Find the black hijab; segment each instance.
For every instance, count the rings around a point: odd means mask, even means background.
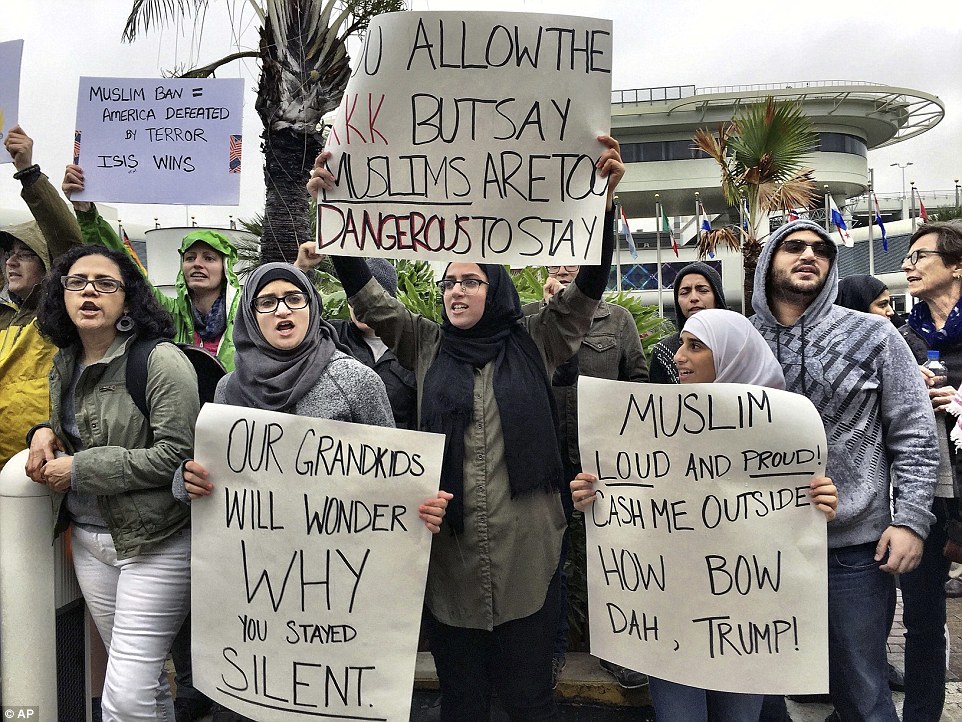
[[[853,310],[870,313],[870,306],[878,296],[888,288],[884,283],[871,275],[852,275],[838,280],[838,291],[835,304]]]
[[[235,369],[226,382],[226,403],[240,406],[287,412],[314,386],[324,371],[336,347],[334,330],[321,318],[322,304],[320,295],[302,272],[287,263],[267,263],[254,270],[244,287],[234,323],[233,336],[235,347]],[[296,348],[289,350],[277,349],[265,340],[257,321],[258,314],[252,308],[252,301],[264,287],[275,279],[289,281],[308,296],[310,320],[306,337]]]
[[[459,329],[451,324],[445,310],[439,352],[425,376],[421,408],[421,429],[446,435],[440,487],[454,495],[447,508],[446,519],[457,534],[463,531],[464,491],[464,436],[472,417],[474,385],[473,370],[494,362],[494,393],[500,415],[511,498],[537,491],[558,491],[564,483],[554,401],[541,355],[533,340],[520,322],[522,315],[520,301],[514,285],[504,267],[496,264],[479,264],[489,283],[483,316],[470,329]]]

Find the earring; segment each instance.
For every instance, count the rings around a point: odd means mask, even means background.
[[[134,321],[126,312],[116,321],[115,326],[118,331],[123,333],[130,332],[134,327]]]

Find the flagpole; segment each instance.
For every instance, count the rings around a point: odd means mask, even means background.
[[[615,232],[616,244],[616,269],[617,277],[616,290],[622,292],[622,277],[621,254],[621,236],[620,232]],[[617,196],[614,197],[615,209],[615,224],[620,225],[622,217],[622,210]]]
[[[824,185],[824,196],[825,218],[825,227],[826,233],[830,233],[831,228],[830,223],[831,214],[828,189],[828,185]]]
[[[912,228],[913,234],[916,229],[917,222],[915,202],[915,186],[914,181],[910,181],[911,193],[911,209],[910,213],[912,222]]]
[[[699,199],[700,193],[697,191],[694,192],[695,199],[696,233],[696,237],[699,242],[699,248],[700,246],[701,218],[699,203]]]
[[[869,168],[869,185],[867,195],[867,203],[869,227],[869,246],[868,250],[869,256],[869,274],[875,276],[874,247],[874,235],[873,231],[874,221],[874,209],[872,206],[872,197],[874,181],[874,170]]]
[[[660,195],[655,193],[656,229],[656,243],[657,287],[659,316],[664,319],[664,309],[662,287],[662,280],[661,237],[661,222],[662,217],[660,199]]]

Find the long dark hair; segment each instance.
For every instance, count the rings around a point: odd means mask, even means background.
[[[60,348],[68,347],[80,341],[77,329],[67,312],[65,302],[65,291],[60,280],[79,259],[91,255],[101,255],[117,264],[121,272],[121,280],[125,288],[127,312],[134,324],[133,331],[142,338],[157,338],[172,339],[176,333],[171,315],[157,301],[149,284],[130,258],[124,253],[99,246],[80,246],[73,248],[55,260],[44,282],[37,314],[39,327],[42,334]]]

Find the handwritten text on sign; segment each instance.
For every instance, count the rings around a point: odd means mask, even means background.
[[[241,166],[243,79],[150,79],[81,77],[80,82],[74,152],[75,161],[84,167],[85,191],[75,197],[81,200],[121,202],[185,204],[238,204]]]
[[[735,692],[807,694],[827,692],[827,574],[825,517],[810,502],[807,492],[812,477],[823,475],[827,449],[821,419],[808,399],[788,392],[738,384],[638,385],[581,377],[578,396],[592,403],[579,403],[579,433],[584,471],[599,475],[597,498],[586,515],[589,598],[592,654],[681,684]]]
[[[408,720],[431,535],[418,518],[418,504],[438,492],[443,436],[310,418],[208,403],[197,420],[196,459],[210,471],[214,494],[192,504],[192,595],[194,680],[199,689],[237,712],[263,721],[332,718],[343,720]]]
[[[379,16],[372,21],[361,56],[330,131],[327,148],[334,154],[329,163],[337,187],[318,201],[319,246],[330,254],[531,264],[598,262],[607,183],[594,166],[604,149],[595,139],[610,129],[611,21],[577,17],[506,13],[403,12]]]
[[[20,71],[24,40],[15,40],[0,43],[0,163],[11,163],[12,159],[2,144],[9,130],[16,126],[18,122]]]

